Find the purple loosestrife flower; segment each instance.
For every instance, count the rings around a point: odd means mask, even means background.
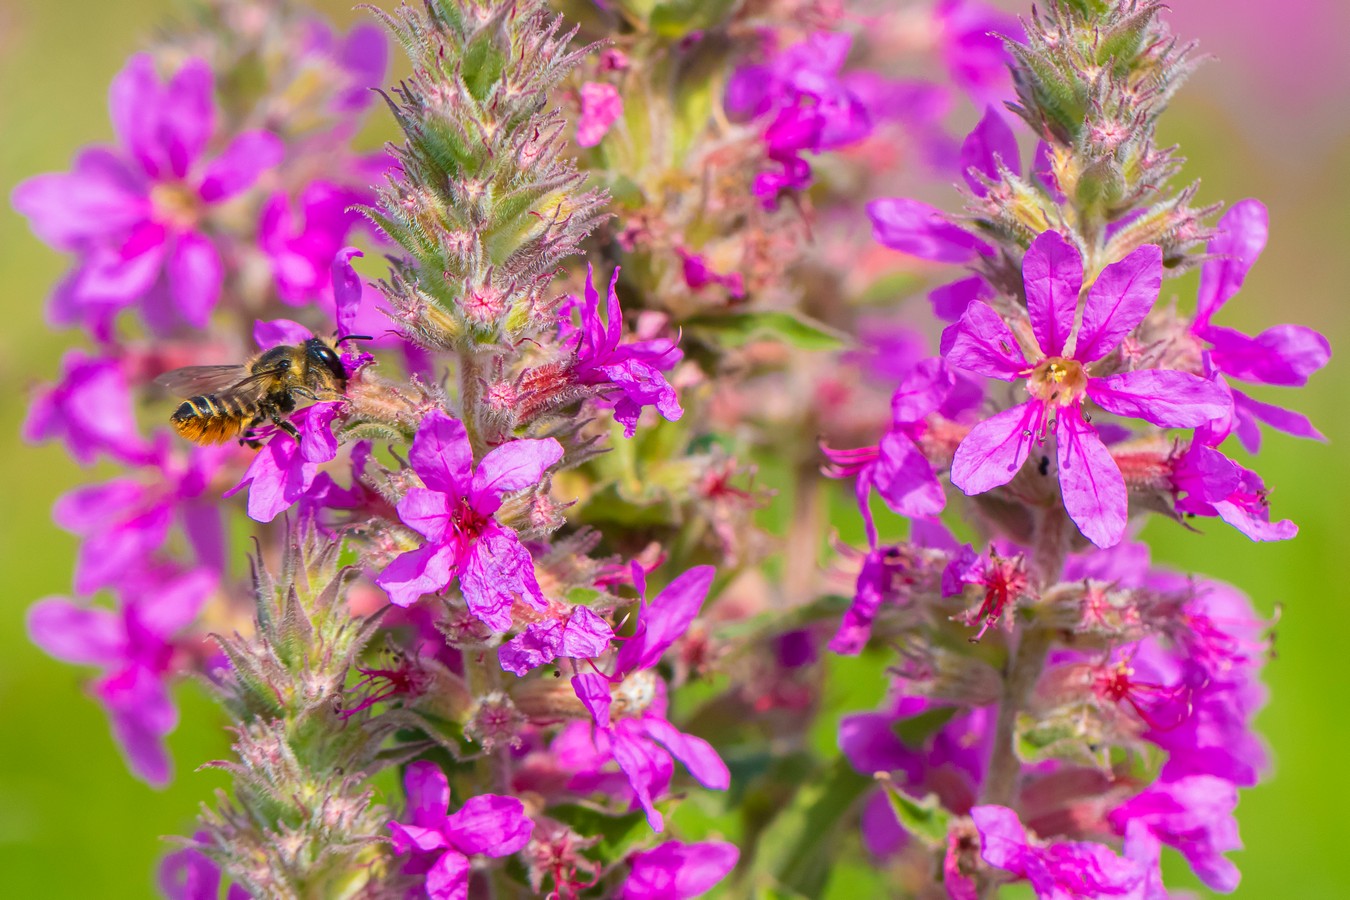
[[[306,305],[330,288],[331,263],[347,241],[352,228],[362,221],[361,214],[352,207],[371,202],[371,193],[316,179],[307,185],[292,204],[285,194],[278,193],[269,198],[262,208],[258,234],[258,241],[271,266],[279,298],[289,305]]]
[[[652,849],[634,854],[630,859],[631,871],[620,888],[619,900],[686,900],[700,896],[721,881],[735,866],[739,858],[739,850],[735,845],[719,841],[685,844],[678,841],[668,841]]]
[[[896,728],[907,719],[945,708],[921,697],[902,697],[895,701],[888,712],[854,714],[841,719],[837,744],[855,771],[868,776],[878,772],[897,773],[897,786],[919,796],[935,791],[946,809],[964,816],[976,799],[993,737],[993,710],[981,707],[958,713],[920,746],[910,746],[898,738]],[[863,812],[863,841],[869,852],[878,857],[887,857],[898,851],[906,842],[906,834],[897,819],[884,789],[877,791],[869,798]]]
[[[578,605],[544,621],[532,623],[498,650],[499,661],[503,669],[521,677],[531,670],[559,658],[592,659],[601,655],[607,650],[614,635],[609,623],[587,607]]]
[[[223,495],[229,497],[248,487],[247,511],[250,518],[260,522],[268,522],[306,497],[316,485],[319,464],[336,459],[338,445],[330,427],[344,404],[340,402],[320,402],[292,413],[288,418],[301,434],[298,441],[280,429],[274,429],[265,447],[255,455],[240,482]]]
[[[58,499],[53,509],[53,521],[60,527],[83,538],[77,558],[73,588],[81,596],[126,580],[132,574],[149,566],[154,553],[164,545],[175,522],[183,529],[199,562],[219,571],[224,569],[225,541],[221,512],[209,490],[212,480],[235,450],[221,447],[192,447],[180,456],[160,447],[154,465],[146,467],[146,478],[124,477],[75,489]]]
[[[1083,402],[1090,399],[1109,413],[1143,419],[1161,427],[1194,427],[1225,415],[1232,405],[1221,387],[1190,373],[1154,369],[1123,372],[1103,377],[1092,375],[1088,368],[1105,357],[1144,319],[1155,303],[1161,283],[1161,250],[1149,244],[1103,270],[1089,289],[1077,334],[1073,334],[1083,275],[1082,259],[1077,249],[1057,232],[1044,232],[1029,247],[1023,265],[1030,328],[1038,345],[1034,361],[1028,361],[1004,319],[984,301],[972,301],[958,324],[948,328],[943,337],[944,357],[954,366],[1005,381],[1025,379],[1031,399],[976,425],[956,450],[951,469],[951,483],[970,496],[1009,483],[1029,456],[1033,442],[1043,441],[1052,421],[1057,446],[1058,475],[1066,510],[1086,537],[1100,547],[1111,547],[1123,537],[1127,518],[1127,494],[1124,478],[1100,436],[1084,417]]]
[[[159,867],[158,882],[161,891],[168,900],[219,900],[220,893],[221,871],[214,862],[198,850],[189,847],[166,856]],[[241,886],[232,884],[227,891],[225,900],[251,900],[251,894]],[[203,831],[194,836],[197,841],[204,842],[209,838]]]
[[[49,654],[66,662],[98,666],[104,673],[93,684],[93,693],[109,714],[114,734],[134,774],[157,787],[169,783],[172,767],[162,741],[177,725],[177,714],[167,689],[175,648],[172,638],[192,623],[217,584],[216,574],[201,570],[176,575],[161,569],[135,574],[120,586],[121,608],[113,610],[81,606],[65,598],[48,598],[37,602],[28,613],[29,638]]]
[[[892,424],[877,446],[850,450],[822,449],[830,464],[825,474],[835,477],[857,476],[855,491],[864,517],[870,521],[868,498],[874,486],[891,511],[908,518],[926,518],[938,515],[945,508],[945,493],[919,443],[928,430],[927,419],[934,412],[954,414],[960,410],[948,407],[947,402],[957,384],[957,377],[941,358],[930,358],[918,363],[893,394],[891,402]],[[966,403],[966,397],[957,396],[957,403]]]
[[[497,632],[511,628],[511,605],[517,597],[540,611],[548,609],[535,577],[532,558],[513,530],[498,523],[494,517],[505,495],[540,484],[547,469],[561,459],[564,450],[555,439],[515,439],[490,451],[475,468],[465,425],[437,410],[424,417],[409,453],[409,462],[425,487],[413,487],[397,505],[400,519],[426,539],[422,547],[399,556],[375,579],[397,606],[409,606],[425,594],[439,592],[457,576],[469,611]]]
[[[600,82],[587,82],[580,87],[581,110],[577,125],[577,143],[583,147],[592,147],[598,144],[616,121],[623,115],[623,100],[617,88],[611,84]]]
[[[981,856],[987,864],[1029,881],[1040,900],[1080,900],[1087,897],[1138,897],[1150,873],[1139,862],[1118,856],[1105,846],[1090,842],[1065,842],[1046,845],[1030,839],[1016,812],[1001,805],[974,806],[971,815],[981,840]]]
[[[1310,328],[1294,325],[1277,325],[1254,337],[1211,323],[1211,319],[1241,287],[1247,274],[1265,246],[1268,233],[1268,214],[1263,204],[1255,200],[1243,200],[1228,211],[1218,224],[1219,233],[1207,246],[1208,259],[1202,267],[1196,314],[1190,330],[1197,340],[1208,345],[1208,357],[1213,367],[1227,377],[1259,384],[1302,387],[1310,375],[1324,366],[1330,358],[1330,346],[1325,337]],[[1260,448],[1258,420],[1294,436],[1326,440],[1303,415],[1255,400],[1242,392],[1231,388],[1236,412],[1236,432],[1243,445],[1252,453]]]
[[[1175,510],[1180,514],[1218,517],[1254,541],[1288,540],[1297,534],[1298,527],[1289,519],[1271,522],[1266,489],[1263,480],[1254,472],[1244,468],[1207,443],[1223,436],[1213,434],[1210,428],[1198,429],[1188,449],[1170,458],[1170,475],[1174,494],[1181,495],[1174,502]]]
[[[241,133],[215,158],[207,161],[203,154],[216,129],[212,74],[205,61],[189,58],[167,84],[161,84],[148,54],[134,56],[112,83],[109,106],[119,148],[92,148],[79,156],[71,173],[41,175],[19,184],[12,197],[15,207],[29,218],[35,232],[53,247],[80,254],[79,264],[54,295],[50,315],[55,324],[82,324],[101,340],[110,339],[116,312],[139,301],[146,322],[153,332],[165,335],[183,324],[205,328],[222,286],[224,264],[202,221],[209,208],[239,195],[282,160],[285,145],[275,135],[261,130]]]
[[[436,764],[418,760],[410,765],[404,775],[410,822],[389,822],[394,849],[398,854],[414,853],[404,872],[426,875],[425,890],[429,900],[467,900],[472,856],[504,857],[525,849],[535,825],[524,813],[524,804],[516,798],[490,794],[471,797],[454,813],[449,813],[450,792],[447,778]]]
[[[725,97],[726,111],[733,119],[743,121],[774,114],[764,133],[768,159],[778,165],[780,169],[759,174],[754,181],[754,193],[762,199],[766,208],[773,209],[782,190],[798,191],[810,187],[812,171],[802,153],[819,153],[857,143],[871,135],[877,122],[885,118],[903,119],[922,131],[945,110],[946,96],[935,87],[918,82],[891,82],[867,70],[840,74],[852,44],[851,35],[821,31],[775,55],[769,63],[741,66],[730,76]]]
[[[727,789],[730,779],[729,771],[710,744],[700,738],[680,732],[666,719],[665,686],[652,670],[672,643],[685,633],[697,615],[712,583],[714,572],[711,566],[698,566],[675,578],[641,613],[635,634],[624,642],[617,655],[612,676],[589,673],[572,676],[575,693],[592,715],[594,727],[587,741],[585,723],[570,724],[554,743],[568,749],[592,776],[611,759],[619,765],[654,831],[663,831],[664,819],[654,806],[654,799],[666,789],[672,774],[671,755],[680,760],[699,782],[710,789]],[[614,721],[613,712],[625,716]]]
[[[1225,893],[1235,890],[1240,878],[1238,868],[1222,854],[1242,847],[1233,813],[1238,800],[1236,785],[1217,777],[1198,775],[1155,784],[1110,812],[1109,821],[1120,832],[1125,834],[1134,823],[1142,823],[1154,838],[1180,851],[1200,879],[1211,889]]]
[[[867,205],[867,212],[872,222],[874,239],[885,246],[925,260],[948,263],[969,263],[981,256],[993,256],[994,250],[990,245],[975,235],[951,221],[947,214],[928,204],[903,197],[874,200]],[[969,293],[968,287],[962,287],[963,291]]]
[[[675,392],[661,372],[679,363],[683,354],[670,340],[658,339],[622,344],[623,313],[616,291],[619,269],[615,269],[608,290],[605,323],[600,318],[598,293],[594,287],[592,269],[588,266],[584,303],[580,307],[580,328],[572,329],[569,322],[564,322],[563,339],[573,347],[574,354],[569,371],[573,383],[600,387],[602,401],[613,404],[615,420],[624,426],[625,438],[634,436],[639,415],[644,407],[653,406],[667,421],[677,421],[684,414]]]
[[[55,438],[62,440],[73,458],[83,465],[90,465],[100,453],[129,465],[144,465],[153,462],[154,449],[138,432],[129,388],[122,367],[115,358],[89,357],[75,349],[66,354],[62,361],[62,374],[57,384],[37,390],[23,427],[24,440],[39,442]]]
[[[1003,36],[1019,42],[1026,40],[1023,30],[1016,18],[977,0],[941,0],[934,10],[935,24],[939,30],[938,43],[939,52],[955,84],[967,93],[978,106],[1000,105],[1011,97],[1012,85],[1008,70],[1012,60],[1005,47]]]

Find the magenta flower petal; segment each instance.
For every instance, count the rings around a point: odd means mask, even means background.
[[[1083,263],[1078,248],[1056,231],[1044,231],[1032,242],[1023,260],[1023,274],[1027,303],[1027,310],[1033,331],[1042,350],[1048,356],[1062,356],[1072,328],[1083,278]]]
[[[644,740],[636,740],[621,731],[612,735],[611,750],[613,758],[626,777],[653,831],[660,833],[664,828],[664,816],[654,807],[653,794],[664,790],[668,782],[670,764],[668,759],[664,759],[656,746]]]
[[[134,609],[139,625],[155,636],[165,640],[185,629],[192,623],[217,587],[219,579],[212,571],[198,569],[156,584],[150,589],[144,590],[135,598]]]
[[[435,544],[441,542],[450,526],[451,511],[448,505],[446,494],[421,488],[413,488],[396,504],[400,520]]]
[[[261,130],[245,131],[236,136],[220,155],[206,166],[198,190],[200,196],[206,203],[216,203],[230,198],[253,186],[264,172],[279,165],[285,154],[285,142],[270,132]]]
[[[1029,853],[1029,841],[1025,830],[1015,812],[1005,807],[992,805],[972,807],[971,816],[980,834],[981,845],[980,852],[985,861],[995,867],[1019,874],[1024,871]]]
[[[927,458],[913,441],[895,430],[884,435],[879,445],[879,457],[871,476],[871,481],[889,508],[905,517],[928,517],[938,515],[945,507],[945,492],[937,479]]]
[[[643,728],[651,738],[663,746],[706,788],[720,790],[728,789],[730,782],[730,772],[712,745],[701,738],[681,732],[664,719],[649,713],[640,720]]]
[[[461,808],[447,818],[444,831],[456,848],[466,855],[506,856],[519,851],[529,842],[535,824],[525,815],[524,804],[518,798],[489,794],[469,798]]]
[[[164,737],[173,731],[177,724],[177,715],[163,683],[156,675],[140,667],[134,667],[116,676],[100,680],[95,687],[95,693],[107,709],[113,733],[132,772],[153,786],[162,787],[171,780],[172,765],[164,744]]]
[[[439,824],[435,827],[420,826],[403,823],[391,822],[389,826],[391,833],[391,839],[396,851],[401,854],[413,849],[426,852],[449,847],[449,842],[439,829]]]
[[[603,676],[594,672],[572,675],[571,682],[575,694],[589,712],[595,725],[602,729],[609,729],[611,725],[611,710],[613,697],[608,680]]]
[[[1101,359],[1142,322],[1157,301],[1162,280],[1162,256],[1160,248],[1154,245],[1143,245],[1121,260],[1106,267],[1089,289],[1073,358],[1085,363]]]
[[[440,856],[427,874],[425,888],[429,900],[468,900],[470,861],[465,855],[452,850],[448,850]]]
[[[1236,203],[1220,220],[1217,226],[1218,235],[1207,246],[1206,250],[1211,257],[1202,266],[1197,299],[1196,317],[1193,327],[1197,329],[1205,328],[1214,314],[1233,296],[1240,290],[1247,274],[1264,249],[1268,235],[1268,215],[1264,205],[1252,198]]]
[[[580,89],[581,111],[577,123],[577,143],[583,147],[592,147],[598,144],[616,121],[623,115],[623,100],[617,88],[613,84],[593,82],[585,82]]]
[[[148,53],[135,54],[114,78],[109,88],[109,107],[113,128],[120,145],[141,163],[145,170],[152,175],[159,174],[160,157],[157,132],[161,100],[159,83],[152,58]]]
[[[1014,174],[1020,174],[1021,170],[1017,140],[1011,128],[992,106],[987,106],[982,118],[963,143],[960,153],[961,171],[967,183],[976,196],[985,197],[988,190],[972,170],[995,182],[999,179],[998,166],[1000,162]]]
[[[673,580],[643,611],[636,634],[624,643],[616,658],[616,676],[653,667],[674,641],[685,633],[697,615],[713,581],[715,569],[706,565],[691,568]]]
[[[587,607],[578,606],[573,609],[562,632],[560,647],[557,655],[570,658],[585,659],[597,657],[606,651],[614,637],[612,629],[607,622]]]
[[[1240,418],[1254,418],[1281,432],[1294,436],[1326,442],[1327,438],[1302,414],[1277,406],[1258,401],[1239,391],[1231,390],[1235,406]],[[1244,447],[1254,453],[1259,447],[1259,438],[1254,446],[1244,439]]]
[[[331,268],[331,275],[336,311],[336,320],[339,332],[345,335],[353,328],[360,308],[363,294],[362,282],[351,264],[351,259],[364,256],[363,252],[353,247],[346,247],[340,251],[334,259]]]
[[[548,468],[562,459],[563,449],[560,443],[552,438],[539,439],[517,439],[501,445],[490,452],[480,461],[472,479],[470,493],[475,510],[485,515],[495,512],[503,495],[539,484]]]
[[[1211,344],[1210,356],[1215,367],[1230,377],[1257,383],[1285,386],[1303,386],[1310,375],[1325,366],[1331,355],[1330,344],[1324,336],[1310,328],[1294,325],[1279,325],[1266,330],[1252,338],[1235,330],[1214,326],[1206,327],[1201,336]]]
[[[991,306],[977,299],[968,305],[958,323],[947,328],[944,332],[942,342],[943,358],[951,365],[971,372],[1006,381],[1011,381],[1026,373],[1030,367],[1015,338],[1002,317]]]
[[[109,610],[79,606],[63,598],[47,598],[36,603],[28,610],[27,627],[30,639],[48,654],[59,660],[77,664],[110,665],[121,659],[127,648],[127,640],[124,625],[118,616]]]
[[[904,379],[891,398],[892,421],[897,424],[920,422],[944,403],[956,381],[955,376],[941,358],[934,357],[919,361]]]
[[[404,553],[392,561],[375,579],[376,584],[386,591],[392,603],[401,607],[411,606],[423,595],[440,591],[449,584],[454,560],[453,547],[429,544],[415,550]]]
[[[873,224],[874,238],[885,246],[920,258],[938,262],[959,263],[969,262],[981,255],[990,255],[992,250],[987,243],[949,220],[943,212],[927,204],[913,200],[897,198],[872,201],[866,207]]]
[[[1059,411],[1056,428],[1059,480],[1066,510],[1085,537],[1101,548],[1114,546],[1123,538],[1127,519],[1128,495],[1122,474],[1095,430],[1084,421],[1078,408],[1066,407]]]
[[[295,345],[302,344],[314,336],[310,329],[296,322],[286,319],[256,320],[253,330],[253,337],[260,350],[265,350],[282,345]]]
[[[427,487],[453,497],[465,496],[472,477],[472,451],[464,424],[439,410],[434,410],[423,419],[409,452],[409,462]]]
[[[1142,822],[1161,842],[1177,848],[1185,857],[1201,880],[1213,890],[1225,893],[1235,890],[1239,882],[1239,870],[1222,854],[1242,847],[1233,813],[1237,803],[1236,785],[1214,776],[1197,775],[1157,784],[1123,804],[1110,814],[1110,821],[1122,832],[1128,822]]]
[[[935,316],[944,322],[953,322],[959,319],[972,301],[990,299],[995,295],[985,279],[979,276],[974,276],[936,288],[927,295],[932,306]]]
[[[1008,483],[1015,476],[1027,459],[1045,414],[1044,404],[1033,400],[1004,411],[977,424],[962,441],[954,455],[950,476],[952,484],[968,495],[973,496]]]
[[[156,138],[157,147],[168,164],[169,172],[159,171],[160,176],[170,174],[183,179],[201,154],[214,130],[213,77],[209,64],[200,59],[190,58],[182,66],[164,89],[158,115]]]
[[[173,251],[167,262],[167,274],[178,311],[187,323],[198,328],[205,328],[209,323],[211,313],[219,297],[224,277],[223,265],[214,244],[206,237],[194,232],[188,232],[179,236]]]
[[[670,840],[651,850],[635,853],[631,859],[631,871],[620,889],[619,900],[686,900],[700,896],[712,888],[734,868],[739,858],[739,852],[735,845],[722,841],[687,844]]]
[[[1145,369],[1088,380],[1087,395],[1105,410],[1117,415],[1143,419],[1161,427],[1194,427],[1231,415],[1232,399],[1228,390],[1214,382],[1189,373],[1169,370]]]
[[[514,533],[494,524],[489,524],[470,550],[460,572],[461,589],[466,603],[473,614],[496,631],[503,632],[512,628],[511,607],[516,598],[542,611],[547,608],[537,583],[532,559],[527,549],[522,546]]]
[[[412,824],[426,828],[439,828],[446,818],[450,800],[450,791],[447,779],[440,766],[428,761],[416,761],[409,765],[404,776],[405,793]]]
[[[43,174],[23,181],[13,191],[12,202],[15,209],[27,218],[34,233],[51,246],[66,251],[80,251],[92,240],[124,233],[148,215],[149,207],[141,180],[126,169],[121,160],[107,150],[95,148],[83,152],[76,159],[72,172]]]

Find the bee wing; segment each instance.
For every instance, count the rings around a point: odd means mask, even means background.
[[[154,379],[154,383],[183,398],[216,393],[243,385],[251,377],[244,365],[213,365],[211,366],[192,366],[176,369],[160,375]]]

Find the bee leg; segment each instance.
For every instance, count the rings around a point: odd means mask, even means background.
[[[298,444],[300,441],[300,433],[291,422],[274,414],[271,418],[273,424],[296,440]]]

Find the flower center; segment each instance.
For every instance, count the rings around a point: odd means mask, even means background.
[[[1082,364],[1075,360],[1061,357],[1050,357],[1041,361],[1033,370],[1028,380],[1028,390],[1032,396],[1053,407],[1067,406],[1079,401],[1086,391],[1088,379]]]
[[[194,230],[200,215],[200,203],[196,193],[179,183],[159,183],[150,188],[150,196],[154,220],[162,224],[184,231]]]

